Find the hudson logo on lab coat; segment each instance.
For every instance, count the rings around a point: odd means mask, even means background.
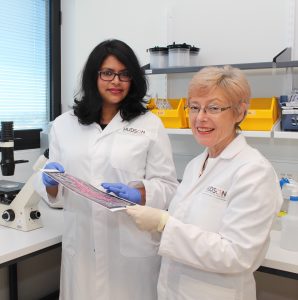
[[[132,134],[137,135],[143,135],[147,132],[146,131],[142,129],[138,129],[130,127],[124,127],[123,130],[124,133]]]
[[[204,192],[204,193],[209,195],[214,196],[224,201],[226,201],[225,196],[226,198],[227,192],[228,191],[225,191],[219,188],[212,186],[208,186]]]

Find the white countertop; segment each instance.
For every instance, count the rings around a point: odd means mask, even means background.
[[[280,248],[280,239],[281,231],[272,230],[271,233],[271,242],[264,261],[262,265],[262,266],[285,271],[292,272],[298,274],[298,251],[290,251]]]
[[[63,211],[60,209],[56,209],[50,208],[42,199],[39,203],[39,208],[41,215],[43,227],[41,228],[26,232],[7,227],[0,226],[0,264],[10,261],[60,243],[62,240],[63,218]]]
[[[44,201],[40,201],[39,206],[42,217],[43,227],[28,232],[24,232],[14,229],[2,226],[0,226],[0,264],[2,264],[43,249],[57,244],[62,241],[63,217],[63,211],[60,209],[54,209],[49,207]],[[291,272],[298,274],[298,252],[284,250],[280,248],[279,244],[280,238],[280,231],[273,230],[271,233],[271,243],[262,266],[284,271]]]

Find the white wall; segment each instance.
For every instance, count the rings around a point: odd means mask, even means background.
[[[165,35],[164,31],[166,19],[166,11],[165,6],[167,1],[163,0],[140,1],[134,0],[118,1],[77,0],[69,1],[62,1],[62,11],[63,15],[62,28],[62,109],[64,113],[73,103],[73,95],[77,88],[77,84],[80,77],[80,73],[89,54],[96,45],[105,39],[112,38],[116,38],[121,39],[129,44],[135,51],[142,65],[148,63],[148,56],[145,50],[155,44],[161,44],[165,39]]]
[[[73,103],[73,96],[76,89],[81,70],[91,50],[101,41],[108,38],[118,38],[128,43],[135,51],[142,65],[149,63],[149,56],[145,49],[155,46],[164,46],[174,42],[178,43],[185,42],[201,47],[199,58],[201,65],[269,61],[279,52],[286,47],[293,46],[292,59],[298,60],[298,24],[297,20],[298,12],[298,0],[153,0],[149,1],[133,0],[116,0],[110,1],[88,0],[61,0],[62,5],[62,112],[66,111]],[[293,155],[293,148],[297,150],[297,141],[284,145],[284,141],[268,142],[260,139],[249,141],[272,160],[277,168],[287,168],[290,172],[292,167],[290,159],[295,159]],[[150,76],[150,92],[153,96],[157,93],[162,96],[172,96],[179,97],[185,95],[189,76],[166,75]],[[268,95],[278,95],[281,90],[288,89],[287,85],[279,74],[270,77],[266,72],[249,74],[253,87],[253,95],[264,97]],[[182,171],[187,161],[202,150],[190,137],[181,137],[173,136],[172,140],[179,176],[182,177]],[[23,181],[30,176],[33,163],[39,155],[38,151],[33,150],[28,152],[17,151],[16,159],[30,159],[30,164],[18,165],[13,180]],[[59,268],[59,254],[51,258],[54,266],[54,272],[38,285],[46,290],[56,288]],[[21,286],[27,290],[20,299],[34,299],[34,291],[36,280],[33,271],[21,278]],[[273,292],[267,275],[262,273],[262,280],[258,280],[259,299],[278,299],[269,296]],[[296,294],[282,291],[294,290],[289,282],[283,279],[281,284],[278,288],[278,282],[275,286],[278,291],[279,299],[298,299]],[[0,299],[7,299],[7,285],[6,268],[1,268],[0,273]],[[43,264],[38,257],[29,261],[34,265]],[[288,157],[283,160],[279,155],[281,149],[286,151]],[[46,261],[52,254],[43,254]],[[21,274],[25,274],[25,268],[21,265]],[[186,143],[189,150],[185,151]],[[44,263],[44,269],[49,266]],[[267,298],[263,297],[266,293]]]
[[[62,107],[64,112],[73,102],[73,94],[76,87],[80,72],[91,50],[101,41],[108,38],[118,38],[128,43],[135,51],[142,65],[149,63],[149,55],[145,50],[154,46],[165,46],[174,42],[178,43],[185,42],[199,46],[201,50],[199,55],[201,65],[269,61],[283,49],[294,44],[293,5],[296,0],[237,0],[184,0],[162,0],[140,1],[135,0],[119,1],[77,0],[69,1],[62,1],[63,22],[62,27]],[[150,89],[152,96],[157,92],[161,95],[165,94],[164,84],[158,83],[165,77],[159,76],[154,83],[154,78],[150,78],[153,86],[157,86],[159,90]]]

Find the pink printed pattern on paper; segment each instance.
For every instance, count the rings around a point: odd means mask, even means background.
[[[110,209],[115,208],[125,207],[131,205],[135,204],[130,202],[123,199],[109,194],[99,190],[90,184],[80,179],[66,173],[54,172],[45,172],[46,174],[69,189],[77,193]]]

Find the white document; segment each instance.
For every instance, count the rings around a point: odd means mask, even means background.
[[[117,211],[122,210],[126,208],[126,206],[134,205],[136,204],[127,200],[105,192],[98,189],[92,185],[76,177],[66,173],[62,173],[56,170],[46,169],[42,169],[41,171],[49,176],[67,188],[76,193],[107,208],[111,211]]]

